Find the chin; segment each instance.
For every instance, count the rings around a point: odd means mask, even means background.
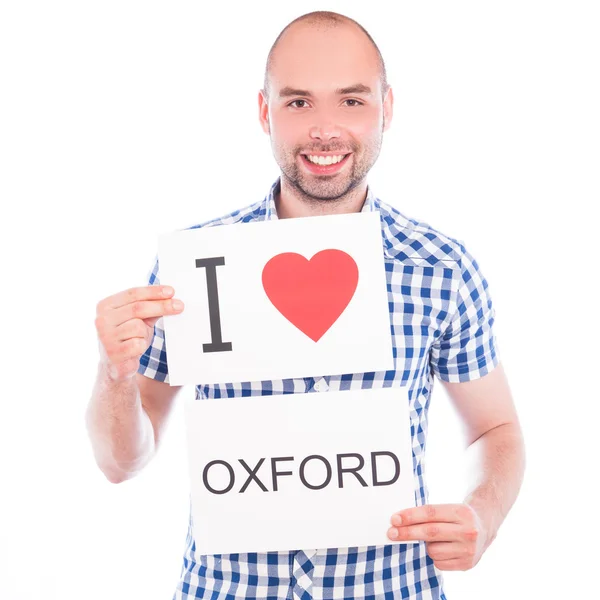
[[[305,186],[301,186],[302,191],[307,195],[317,200],[326,202],[329,201],[334,201],[338,200],[348,193],[352,188],[352,186],[346,185],[333,188],[329,187],[325,182],[322,186],[317,185]]]

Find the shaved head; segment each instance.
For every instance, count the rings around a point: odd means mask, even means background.
[[[353,19],[338,13],[327,11],[315,11],[301,16],[289,23],[281,32],[276,39],[271,48],[268,55],[264,79],[264,92],[267,99],[269,98],[270,90],[270,75],[272,71],[273,65],[276,60],[277,48],[282,39],[290,29],[302,25],[323,31],[343,27],[355,27],[362,31],[370,42],[376,53],[379,65],[382,94],[384,97],[388,89],[387,77],[384,60],[378,47],[366,29]]]
[[[281,170],[281,189],[279,207],[296,207],[295,214],[328,211],[335,205],[341,210],[355,211],[366,195],[366,176],[379,155],[384,131],[389,128],[393,111],[393,92],[387,82],[384,63],[380,52],[370,35],[356,21],[337,13],[320,11],[303,15],[286,26],[276,39],[269,53],[265,73],[264,88],[258,92],[259,118],[263,130],[269,135],[274,157]]]

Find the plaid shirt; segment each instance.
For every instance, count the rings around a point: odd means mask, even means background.
[[[384,254],[395,370],[293,379],[195,386],[196,400],[281,394],[408,386],[416,505],[427,503],[424,467],[424,453],[428,422],[427,415],[435,376],[448,382],[461,382],[480,378],[492,370],[499,362],[493,330],[494,314],[487,283],[474,259],[460,242],[443,234],[426,224],[409,218],[376,198],[370,187],[362,211],[380,211],[382,248]],[[441,575],[427,554],[424,543],[375,546],[214,555],[201,555],[196,552],[191,513],[182,570],[174,599],[209,598],[213,600],[258,599],[268,600],[351,599],[399,599],[422,600],[445,599]],[[264,200],[226,216],[192,228],[277,219],[274,199],[280,185],[278,178]],[[160,319],[156,324],[152,343],[140,360],[139,373],[168,383],[168,375],[164,331]],[[157,258],[147,280],[150,285],[159,284],[158,263]]]

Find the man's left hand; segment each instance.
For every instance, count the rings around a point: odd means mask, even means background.
[[[400,511],[391,517],[392,526],[388,531],[388,537],[394,541],[414,540],[426,542],[426,551],[439,570],[468,570],[476,565],[489,544],[481,519],[470,505],[464,504],[448,504],[426,505]]]

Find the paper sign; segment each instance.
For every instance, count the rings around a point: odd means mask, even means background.
[[[211,554],[382,545],[393,543],[387,536],[392,513],[415,506],[415,494],[408,408],[407,387],[381,389],[187,401],[186,420],[194,534],[197,554]]]
[[[163,317],[170,385],[229,383],[389,370],[393,368],[393,353],[379,212],[270,221],[193,229],[162,235],[159,240],[160,283],[171,285],[186,307],[181,314]]]

